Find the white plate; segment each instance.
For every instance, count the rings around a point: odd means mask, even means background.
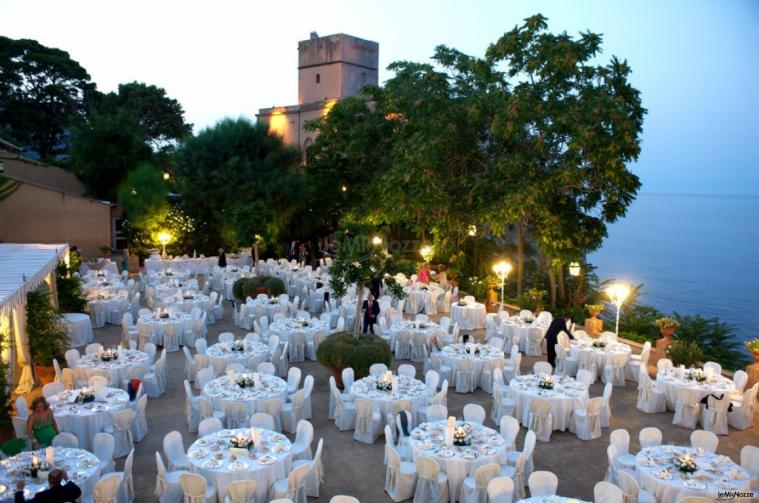
[[[189,457],[193,459],[200,459],[207,456],[208,452],[204,449],[195,449],[188,454]]]
[[[225,438],[234,436],[234,432],[230,430],[226,429],[218,431],[218,436],[224,438]]]
[[[249,468],[249,464],[246,462],[239,460],[237,460],[229,464],[228,469],[233,472],[248,470],[247,469]]]
[[[223,464],[222,461],[214,458],[210,459],[203,464],[207,468],[218,468]]]
[[[276,458],[272,458],[274,457],[267,455],[265,455],[260,457],[257,461],[261,464],[265,465],[269,465],[274,463],[276,462]]]
[[[688,488],[693,490],[702,491],[706,490],[707,486],[706,484],[697,480],[684,480],[683,485]]]

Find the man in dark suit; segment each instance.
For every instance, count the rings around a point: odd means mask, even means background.
[[[375,301],[374,295],[370,292],[367,297],[367,300],[364,300],[362,305],[363,317],[363,333],[367,333],[367,330],[374,334],[373,326],[377,321],[377,317],[380,312],[380,308],[379,303]]]
[[[548,361],[554,368],[556,356],[555,346],[558,342],[558,335],[562,332],[566,333],[570,339],[575,339],[569,330],[568,325],[571,321],[571,316],[564,314],[566,315],[555,317],[552,321],[547,330],[545,335],[545,339],[547,347]]]
[[[24,490],[25,484],[23,480],[18,481],[15,496],[15,503],[23,503],[27,502],[38,503],[49,503],[78,502],[82,493],[80,488],[74,482],[69,480],[65,470],[54,469],[49,472],[48,477],[49,488],[41,491],[36,494],[33,499],[25,500],[24,495]]]
[[[226,268],[227,265],[226,256],[223,248],[219,248],[218,253],[219,253],[218,258],[218,266],[221,268]]]

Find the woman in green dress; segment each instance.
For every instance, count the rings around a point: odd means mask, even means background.
[[[37,397],[32,401],[31,412],[27,421],[27,436],[32,442],[34,450],[50,446],[54,437],[59,433],[59,429],[50,406],[44,397]]]

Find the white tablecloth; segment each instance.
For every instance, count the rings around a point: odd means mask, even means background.
[[[529,331],[532,329],[540,330],[542,335],[544,335],[548,325],[541,324],[536,321],[530,322],[525,321],[517,317],[513,317],[502,321],[499,327],[499,331],[504,338],[509,337],[513,338],[518,336],[519,340],[519,347],[521,352],[526,353],[529,337]]]
[[[231,351],[231,343],[217,343],[207,348],[206,355],[209,357],[217,375],[219,375],[225,371],[227,365],[234,363],[239,363],[251,370],[255,370],[258,364],[265,361],[270,361],[271,357],[271,352],[268,345],[258,342],[245,342],[245,347],[244,351]]]
[[[65,313],[61,315],[63,323],[67,326],[71,339],[70,343],[71,347],[77,347],[84,346],[94,340],[92,325],[90,316],[84,313]]]
[[[482,377],[482,373],[484,369],[502,368],[505,362],[504,353],[503,351],[488,345],[474,344],[466,343],[468,344],[452,344],[444,347],[441,353],[444,365],[451,367],[453,381],[451,385],[455,385],[455,374],[459,366],[459,362],[464,359],[473,361],[473,377],[478,388]],[[473,347],[479,349],[479,354],[470,354],[468,348]]]
[[[642,449],[636,456],[637,466],[641,488],[651,492],[659,503],[675,503],[685,496],[699,496],[716,500],[719,492],[734,491],[751,492],[751,482],[748,473],[728,457],[701,452],[689,447],[681,447],[668,445]],[[681,473],[673,466],[673,458],[687,453],[694,457],[699,469],[691,478]],[[750,497],[743,500],[733,498],[729,501],[751,501]]]
[[[91,297],[88,301],[88,308],[91,315],[93,328],[103,328],[110,320],[110,313],[114,310],[126,310],[129,305],[129,298],[125,295],[111,294],[101,294]]]
[[[506,464],[506,447],[504,438],[493,429],[472,423],[457,422],[457,427],[466,426],[472,428],[471,437],[471,445],[467,447],[461,447],[451,446],[447,451],[441,449],[444,445],[446,421],[424,423],[412,431],[409,443],[409,452],[411,460],[420,455],[429,456],[435,459],[448,477],[450,500],[453,503],[459,499],[460,489],[464,479],[481,466],[491,463]]]
[[[485,304],[478,303],[462,306],[457,303],[451,304],[451,319],[452,323],[458,322],[461,330],[472,330],[485,328],[486,312]]]
[[[255,311],[260,311],[261,308],[265,309],[265,313],[270,323],[273,319],[273,315],[278,312],[287,314],[291,304],[291,301],[282,302],[277,299],[265,299],[261,300],[257,299],[252,299],[245,303],[247,304],[249,314],[251,314]]]
[[[123,350],[123,358],[106,362],[102,361],[100,357],[96,354],[90,355],[82,355],[78,363],[74,368],[77,374],[77,378],[81,380],[87,380],[94,375],[97,375],[95,371],[105,371],[109,376],[109,385],[120,386],[126,375],[128,369],[137,366],[142,366],[148,369],[149,365],[149,355],[143,351],[135,350]]]
[[[81,390],[67,390],[53,396],[48,399],[53,409],[55,417],[61,431],[69,432],[75,434],[79,440],[79,447],[88,450],[93,450],[93,436],[112,424],[112,415],[117,412],[126,408],[129,403],[129,397],[126,391],[116,388],[103,388],[100,394],[96,395],[96,401],[77,405],[75,401]],[[94,392],[94,388],[89,390]]]
[[[416,314],[428,311],[424,308],[428,305],[436,306],[439,296],[444,294],[444,290],[438,287],[432,286],[424,286],[417,284],[403,289],[406,294],[405,307],[405,313]],[[437,313],[436,307],[431,313]]]
[[[718,396],[723,394],[732,392],[735,388],[733,382],[729,379],[723,376],[715,376],[706,382],[702,383],[687,378],[687,371],[677,368],[672,368],[657,373],[657,388],[661,389],[666,393],[667,405],[670,410],[674,410],[676,405],[682,394],[685,390],[696,390],[702,398],[709,394],[714,394]]]
[[[126,289],[126,284],[117,279],[91,278],[83,283],[81,288],[84,295],[89,296],[97,295],[100,293],[110,293],[115,294],[122,290]]]
[[[509,383],[511,397],[516,401],[516,417],[524,427],[529,427],[530,402],[538,398],[550,401],[553,426],[553,430],[567,430],[571,421],[571,417],[573,410],[586,407],[589,397],[587,386],[569,377],[553,377],[554,387],[551,391],[538,388],[538,382],[543,378],[530,374],[528,375],[518,376]]]
[[[190,327],[192,323],[192,318],[190,314],[186,313],[174,312],[167,318],[156,318],[154,314],[139,317],[136,324],[139,332],[149,325],[152,334],[149,341],[159,346],[163,344],[163,335],[166,327],[171,325],[176,327],[180,334],[183,333],[184,329]]]
[[[230,382],[226,374],[207,383],[203,389],[203,395],[214,403],[214,409],[223,411],[226,403],[232,401],[237,401],[246,403],[249,413],[261,412],[261,407],[264,401],[275,398],[280,398],[285,402],[287,398],[287,383],[279,377],[260,374],[262,386],[258,387],[241,388],[236,383]]]
[[[159,301],[159,307],[190,313],[195,306],[203,311],[207,311],[210,309],[211,305],[210,297],[203,294],[194,293],[191,297],[183,297],[179,299],[175,296],[171,296],[165,297]]]
[[[629,345],[621,343],[609,343],[603,348],[592,346],[592,340],[586,340],[582,342],[578,342],[573,340],[570,345],[570,353],[573,358],[578,359],[579,352],[591,352],[593,355],[593,359],[596,365],[598,376],[603,376],[605,365],[613,360],[618,358],[625,361],[625,365],[630,360],[631,348]]]
[[[235,434],[250,435],[250,429],[239,429],[237,430],[225,430],[200,438],[191,445],[187,451],[191,464],[191,471],[202,475],[217,488],[219,501],[224,501],[229,485],[236,480],[253,480],[257,481],[256,503],[264,503],[268,501],[268,492],[270,487],[276,480],[287,477],[291,468],[291,443],[285,436],[269,430],[261,430],[262,439],[261,446],[257,446],[251,453],[252,458],[238,458],[243,464],[232,467],[232,461],[230,457],[230,438]],[[210,465],[218,462],[218,466]]]
[[[390,340],[391,348],[395,348],[395,343],[398,333],[403,330],[411,332],[413,341],[414,334],[421,332],[425,334],[427,343],[429,343],[430,338],[438,332],[441,328],[439,324],[434,322],[427,322],[421,323],[413,321],[406,320],[393,323],[390,328]]]
[[[392,408],[394,403],[401,400],[409,400],[412,405],[411,414],[416,425],[419,410],[426,406],[426,402],[425,385],[421,381],[403,376],[398,376],[400,390],[394,390],[391,392],[381,391],[376,388],[377,380],[375,376],[368,376],[353,383],[350,394],[354,400],[358,398],[365,399],[371,401],[375,412],[380,412],[384,424],[387,414],[392,414]]]
[[[82,262],[80,268],[80,275],[89,275],[95,272],[99,271],[103,271],[110,274],[118,275],[119,273],[116,263],[111,261],[110,259],[106,259],[100,262]]]
[[[90,497],[93,493],[95,485],[99,479],[100,471],[99,460],[95,455],[82,449],[55,448],[54,464],[55,468],[66,469],[70,479],[80,487],[83,498]],[[27,451],[7,459],[0,461],[0,482],[7,487],[6,491],[0,495],[0,501],[9,502],[13,501],[18,474],[30,465],[33,452]],[[41,481],[26,478],[25,498],[30,502],[35,494],[49,487],[47,480]],[[45,460],[45,449],[35,452],[40,460]]]
[[[152,286],[156,286],[160,284],[167,284],[176,281],[186,282],[189,278],[190,272],[186,270],[170,270],[168,269],[159,271],[149,272],[148,277],[148,285]]]
[[[329,335],[330,331],[329,324],[318,319],[311,319],[307,320],[307,325],[303,326],[297,321],[293,319],[281,319],[269,325],[270,333],[273,331],[279,334],[280,338],[280,343],[288,342],[291,334],[295,332],[302,332],[307,342],[313,340],[313,335],[317,332],[322,331]]]
[[[198,289],[198,282],[194,279],[182,281],[178,280],[174,280],[168,283],[161,284],[150,288],[153,288],[154,298],[159,300],[176,295],[178,291],[186,292],[184,291],[196,292]]]

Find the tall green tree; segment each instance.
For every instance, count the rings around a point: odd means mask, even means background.
[[[144,163],[129,172],[125,180],[118,188],[117,200],[126,213],[131,226],[143,230],[150,228],[156,222],[165,219],[170,207],[168,197],[169,187],[164,179],[162,170],[150,163]]]
[[[304,190],[303,179],[294,173],[300,160],[299,149],[284,145],[280,137],[270,133],[265,125],[252,123],[245,119],[226,119],[185,141],[175,153],[176,181],[185,210],[198,224],[197,234],[203,234],[203,241],[198,243],[197,248],[209,252],[218,246],[229,245],[245,246],[253,244],[254,234],[260,234],[266,241],[274,241],[301,207]]]
[[[66,150],[65,134],[72,122],[86,115],[91,108],[90,101],[96,93],[96,89],[85,69],[64,51],[44,46],[33,40],[25,39],[16,40],[0,36],[0,130],[15,142],[35,152],[42,158],[48,159]]]

